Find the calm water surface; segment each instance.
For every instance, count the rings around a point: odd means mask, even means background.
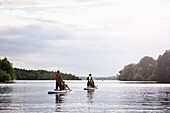
[[[48,90],[54,89],[55,81],[16,81],[16,83],[6,84],[0,84],[0,112],[40,112],[73,112],[71,113],[80,112],[92,113],[96,112],[109,113],[119,112],[117,113],[127,112],[131,113],[142,112],[170,112],[170,84],[158,84],[151,82],[132,82],[110,81],[95,81],[99,88],[99,89],[92,92],[85,91],[83,88],[86,87],[86,81],[65,81],[73,91],[63,94],[58,95],[56,94],[48,94]]]

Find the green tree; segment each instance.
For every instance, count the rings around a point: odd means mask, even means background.
[[[12,62],[11,64],[5,56],[5,58],[1,60],[0,58],[0,71],[1,69],[0,77],[1,75],[0,81],[2,82],[10,80],[14,80],[15,78],[15,72],[12,66]]]
[[[134,79],[134,80],[139,81],[144,80],[143,76],[137,73],[136,72]]]
[[[170,82],[170,50],[168,50],[162,55],[160,55],[157,61],[156,75],[157,81],[162,82]]]
[[[156,65],[156,61],[151,57],[146,56],[142,58],[138,64],[130,64],[126,66],[125,66],[123,70],[119,71],[118,79],[121,80],[129,80],[127,81],[132,80],[151,80],[151,78],[154,78],[153,73],[155,71]]]
[[[4,71],[0,70],[0,82],[5,82],[11,80],[11,76]]]
[[[135,66],[135,64],[130,64],[126,66],[125,66],[123,70],[119,71],[118,80],[134,80],[134,75],[133,70]]]
[[[142,58],[138,64],[136,64],[134,71],[135,76],[138,75],[142,76],[143,79],[141,80],[149,80],[150,77],[154,71],[156,66],[156,60],[155,60],[151,57],[146,56]]]
[[[170,82],[170,50],[166,50],[164,54],[159,56],[157,60],[155,60],[151,57],[146,56],[142,58],[138,64],[134,64],[134,66],[130,65],[126,66],[120,71],[119,72],[118,79],[121,80],[152,80],[160,82]]]

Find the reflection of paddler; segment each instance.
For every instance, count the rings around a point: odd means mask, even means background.
[[[89,103],[93,103],[93,98],[94,90],[88,90],[87,93],[88,101]]]
[[[62,99],[59,97],[63,96],[60,94],[58,95],[56,95],[56,103],[62,102]]]
[[[64,99],[65,93],[61,94],[56,94],[56,103],[63,103]]]

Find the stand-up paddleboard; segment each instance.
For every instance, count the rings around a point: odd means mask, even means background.
[[[56,94],[67,93],[67,90],[60,90],[62,91],[58,90],[54,91],[55,90],[51,90],[47,92],[49,93],[47,94]]]
[[[90,88],[84,88],[84,90],[94,90],[98,88],[93,87],[95,88],[91,87],[88,87]]]

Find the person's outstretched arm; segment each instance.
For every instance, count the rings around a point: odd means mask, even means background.
[[[66,83],[65,85],[68,89],[69,90],[73,91],[68,87],[68,86]]]

